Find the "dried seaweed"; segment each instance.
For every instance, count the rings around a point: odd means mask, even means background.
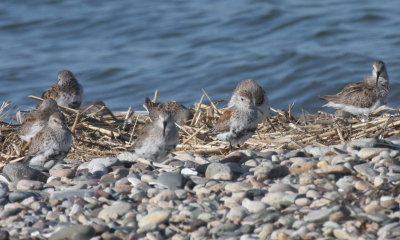
[[[315,145],[319,146],[339,144],[358,138],[374,137],[383,138],[400,133],[400,114],[398,110],[383,108],[385,112],[375,116],[371,116],[363,122],[356,118],[343,118],[323,112],[312,114],[301,113],[296,117],[292,117],[293,105],[289,105],[288,110],[273,110],[276,114],[260,125],[255,134],[240,148],[258,151],[269,149],[299,149],[309,145]],[[73,109],[61,108],[67,120],[68,125],[74,134],[73,146],[67,158],[86,161],[96,157],[114,156],[130,147],[137,137],[138,130],[149,120],[147,116],[130,111],[118,113],[112,115],[98,116],[94,114],[88,114]],[[179,126],[181,139],[181,144],[177,145],[176,153],[184,152],[208,155],[215,155],[225,154],[230,151],[228,144],[217,140],[208,134],[220,115],[224,112],[224,108],[216,109],[216,103],[208,104],[203,103],[205,98],[210,99],[203,89],[203,94],[199,102],[194,104],[194,118],[188,121],[187,125]],[[16,134],[17,125],[8,123],[0,119],[0,163],[5,163],[21,159],[24,155],[26,150],[25,143],[20,140]],[[0,111],[0,116],[4,116],[8,110],[9,104],[4,104]]]

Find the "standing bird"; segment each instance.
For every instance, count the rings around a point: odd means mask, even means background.
[[[270,116],[270,107],[268,98],[265,93],[261,86],[259,86],[255,80],[251,79],[247,79],[240,82],[236,87],[233,92],[230,100],[228,104],[228,107],[232,107],[238,102],[240,102],[240,97],[242,92],[248,92],[250,95],[250,99],[261,112],[261,114],[259,114],[259,122],[263,122],[266,118]]]
[[[58,161],[63,160],[69,151],[71,147],[72,141],[72,134],[65,124],[65,119],[61,112],[54,112],[50,117],[46,126],[40,131],[36,135],[32,140],[31,144],[25,157],[24,162],[30,165],[43,166],[48,166],[47,162],[51,162],[53,165]]]
[[[172,151],[174,150],[179,141],[179,135],[178,130],[175,125],[173,117],[171,113],[166,111],[158,111],[154,113],[155,117],[153,121],[148,123],[141,130],[138,135],[138,137],[134,144],[129,151],[133,151],[135,155],[148,160],[155,161],[159,161],[161,160]]]
[[[232,107],[228,108],[221,116],[211,132],[218,135],[216,136],[219,140],[229,142],[230,148],[232,150],[232,146],[239,145],[245,142],[249,138],[253,135],[256,129],[260,118],[261,112],[255,105],[253,101],[253,96],[251,92],[245,91],[241,91],[234,97],[236,98],[235,103]]]
[[[387,100],[389,89],[389,79],[384,62],[380,61],[375,61],[373,64],[372,76],[367,77],[359,82],[347,85],[343,89],[343,90],[335,95],[321,95],[320,98],[328,101],[329,102],[322,107],[330,107],[356,115],[368,115],[379,107],[379,106],[387,104]]]
[[[71,71],[63,70],[58,73],[58,82],[51,85],[52,86],[41,95],[43,99],[53,98],[57,103],[59,105],[77,109],[81,104],[83,97],[83,89],[81,85],[74,76]]]
[[[172,116],[173,116],[176,123],[180,125],[184,125],[187,121],[193,117],[193,112],[180,103],[171,101],[169,102],[153,102],[148,98],[146,98],[143,107],[149,112],[149,116],[152,121],[156,118],[159,111],[167,111],[171,112]]]
[[[20,127],[18,128],[17,133],[22,140],[26,141],[30,141],[47,123],[51,114],[55,112],[59,111],[58,106],[55,100],[51,99],[46,99],[39,105],[38,109],[31,111],[27,117],[23,121]]]

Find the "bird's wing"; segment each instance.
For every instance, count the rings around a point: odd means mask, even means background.
[[[350,84],[344,87],[344,89],[335,95],[321,95],[320,98],[329,101],[340,104],[351,105],[359,107],[363,107],[363,108],[372,106],[378,99],[378,95],[375,87],[367,84],[363,81],[354,84]]]
[[[216,123],[216,124],[212,130],[212,133],[215,133],[229,131],[230,129],[230,121],[233,114],[233,109],[231,108],[229,108],[222,114]]]

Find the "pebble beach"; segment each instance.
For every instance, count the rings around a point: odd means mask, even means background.
[[[398,162],[400,147],[394,138],[389,139],[363,138],[332,146],[308,146],[300,150],[287,150],[281,149],[260,151],[240,150],[221,156],[215,155],[207,157],[195,154],[181,154],[173,156],[163,163],[164,167],[151,167],[138,161],[128,152],[122,152],[115,157],[96,158],[86,162],[66,160],[50,169],[48,179],[43,182],[42,173],[30,169],[24,172],[20,163],[8,164],[2,172],[14,177],[9,185],[0,184],[0,239],[139,239],[354,239],[400,239],[399,207],[400,199],[399,193],[400,169]],[[28,175],[32,180],[18,179]]]
[[[222,1],[179,1],[132,2],[126,1],[95,2],[91,1],[0,1],[0,24],[2,44],[0,84],[0,240],[16,239],[85,240],[257,240],[400,240],[400,111],[399,56],[397,50],[400,46],[397,34],[400,20],[397,1],[367,1],[362,3],[351,1]]]

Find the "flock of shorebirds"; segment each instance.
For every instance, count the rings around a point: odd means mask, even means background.
[[[21,139],[30,143],[24,162],[31,166],[38,166],[49,168],[66,156],[72,145],[72,134],[66,125],[65,119],[58,107],[60,105],[72,108],[79,108],[83,98],[83,89],[71,71],[63,70],[58,73],[58,81],[42,94],[43,102],[26,117],[17,131]],[[263,89],[252,79],[241,81],[235,88],[229,101],[227,110],[223,113],[210,133],[218,139],[229,143],[230,147],[242,144],[253,135],[258,125],[270,116],[270,107],[268,99]],[[158,161],[162,159],[174,150],[179,141],[179,134],[175,123],[184,124],[191,117],[192,111],[181,104],[176,102],[155,103],[146,98],[144,106],[148,111],[151,122],[147,123],[140,131],[136,140],[129,151],[139,157],[152,161]],[[319,97],[329,102],[323,107],[329,107],[355,115],[368,115],[380,106],[387,103],[389,77],[385,65],[382,61],[373,62],[372,76],[366,77],[362,81],[345,86],[342,91],[334,95],[323,95]]]

